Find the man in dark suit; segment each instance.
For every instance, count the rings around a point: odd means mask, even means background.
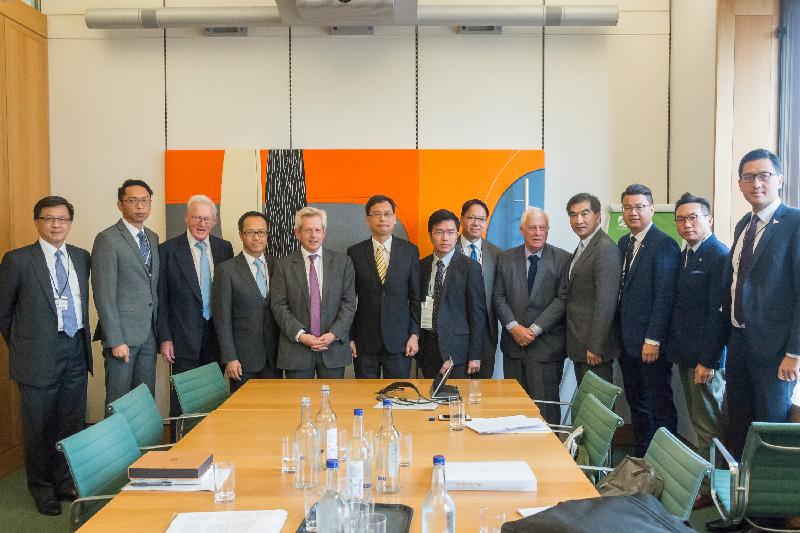
[[[243,213],[238,222],[239,234],[244,248],[239,255],[220,264],[214,277],[211,308],[220,349],[220,361],[225,367],[225,374],[230,380],[231,393],[239,389],[248,379],[255,378],[267,379],[282,377],[277,365],[278,328],[270,308],[270,300],[272,293],[271,281],[274,276],[275,259],[264,254],[267,244],[268,226],[266,216],[257,210]]]
[[[721,436],[723,395],[725,388],[725,321],[721,308],[723,304],[723,286],[720,282],[729,250],[711,232],[712,222],[710,202],[685,192],[675,204],[676,228],[687,244],[681,256],[677,286],[666,351],[669,360],[677,364],[689,416],[698,439],[698,453],[708,461],[711,441]],[[711,504],[709,483],[705,479],[694,508],[706,507]]]
[[[504,357],[504,377],[516,379],[530,396],[538,400],[558,401],[564,362],[566,358],[564,322],[567,290],[567,268],[571,255],[566,251],[548,244],[549,219],[542,209],[528,207],[520,219],[520,231],[524,240],[523,245],[502,252],[498,258],[494,295],[494,304],[504,330],[501,335],[501,345]],[[540,404],[543,417],[550,423],[560,423],[560,408],[554,404]]]
[[[157,234],[144,226],[152,207],[152,189],[142,180],[128,179],[119,187],[117,206],[123,216],[118,222],[97,235],[92,252],[93,270],[92,281],[93,295],[99,318],[94,340],[102,340],[105,365],[106,406],[140,384],[145,383],[155,397],[156,359],[157,351],[155,329],[158,314],[159,242]]]
[[[219,360],[219,349],[214,330],[211,309],[212,281],[216,265],[233,257],[233,250],[230,242],[210,234],[216,223],[217,209],[212,200],[205,195],[195,195],[188,200],[184,218],[187,228],[186,232],[159,245],[160,271],[158,288],[159,306],[157,326],[157,338],[162,356],[171,366],[171,373],[180,373]],[[170,416],[181,414],[177,396],[173,388],[170,399]]]
[[[786,422],[789,417],[792,393],[800,370],[800,211],[783,204],[778,194],[783,184],[781,163],[777,156],[768,150],[759,149],[750,152],[743,157],[739,166],[739,188],[753,209],[739,221],[734,231],[734,242],[725,271],[726,315],[731,326],[728,344],[727,383],[729,413],[728,442],[734,457],[740,457],[751,421]]]
[[[481,199],[472,199],[467,201],[462,205],[460,222],[461,236],[457,244],[457,250],[467,256],[481,264],[484,282],[484,287],[488,319],[487,326],[484,336],[484,348],[481,360],[481,367],[476,376],[480,378],[488,379],[492,378],[494,371],[498,337],[497,318],[492,300],[494,287],[496,262],[501,249],[482,237],[489,217],[489,208]]]
[[[410,378],[411,359],[419,350],[420,321],[419,252],[417,246],[405,240],[391,236],[396,222],[395,203],[390,197],[376,194],[368,200],[365,207],[367,224],[371,232],[371,238],[354,245],[347,250],[355,271],[355,290],[359,300],[352,327],[350,344],[357,378],[396,378]]]
[[[572,256],[568,270],[568,292],[566,312],[566,338],[567,354],[573,362],[578,385],[588,369],[609,382],[613,382],[613,362],[619,355],[619,345],[613,325],[618,300],[622,261],[618,247],[601,228],[601,205],[598,198],[588,193],[579,193],[569,200],[566,208],[572,230],[581,240]]]
[[[33,210],[34,222],[39,234],[38,242],[6,253],[0,265],[0,332],[8,345],[10,377],[18,384],[20,393],[27,485],[40,513],[48,515],[61,514],[61,507],[57,499],[75,499],[76,492],[64,458],[55,448],[57,442],[83,429],[86,406],[87,372],[92,372],[92,361],[88,307],[90,257],[87,251],[65,243],[71,228],[74,215],[73,207],[65,198],[50,196],[38,201]]]
[[[294,226],[301,248],[276,262],[275,274],[272,281],[272,310],[281,330],[277,362],[278,368],[285,370],[288,378],[344,378],[345,367],[353,361],[348,338],[356,308],[353,263],[347,255],[323,247],[327,225],[326,211],[306,206],[296,213]]]
[[[619,362],[623,377],[626,398],[630,407],[635,440],[634,456],[643,457],[657,429],[665,427],[674,434],[677,430],[677,414],[673,401],[671,382],[671,362],[662,354],[661,345],[666,341],[673,306],[680,254],[677,243],[651,222],[655,211],[651,190],[644,185],[632,184],[627,187],[621,196],[623,219],[630,232],[621,238],[618,245],[624,258],[618,310],[618,322],[623,352]]]
[[[443,209],[434,212],[428,219],[428,229],[434,253],[420,260],[420,285],[425,296],[421,312],[422,342],[418,363],[425,378],[433,378],[438,374],[446,371],[452,363],[451,378],[462,378],[480,371],[487,317],[483,280],[480,264],[455,250],[458,237],[459,219],[451,211]]]

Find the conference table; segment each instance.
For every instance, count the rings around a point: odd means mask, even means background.
[[[281,437],[292,435],[299,422],[301,396],[309,396],[312,401],[312,417],[319,409],[321,383],[330,385],[332,406],[337,416],[338,427],[352,434],[353,408],[364,408],[364,429],[378,431],[382,420],[381,410],[377,408],[376,392],[393,380],[251,380],[205,418],[174,446],[174,450],[212,452],[215,461],[233,461],[236,466],[236,500],[227,504],[215,504],[211,492],[177,493],[148,491],[122,492],[115,497],[81,528],[80,532],[164,532],[176,512],[283,509],[289,513],[283,532],[294,532],[304,517],[303,491],[294,487],[293,474],[281,473]],[[443,454],[450,461],[525,460],[539,480],[537,492],[449,491],[456,505],[457,531],[477,531],[479,527],[479,510],[483,507],[506,513],[506,520],[517,520],[519,508],[549,506],[565,500],[595,497],[598,493],[568,454],[555,434],[548,433],[504,434],[481,435],[469,429],[451,431],[447,421],[430,421],[428,417],[449,412],[444,404],[434,411],[393,409],[394,426],[401,432],[413,434],[413,465],[400,468],[400,490],[395,494],[374,494],[377,503],[402,503],[415,509],[411,531],[420,532],[422,503],[430,488],[433,454]],[[452,380],[447,383],[460,386],[465,398],[465,411],[472,417],[492,417],[522,414],[532,417],[540,416],[539,410],[515,380],[482,380],[482,403],[474,405],[466,403],[467,380]],[[431,380],[411,380],[426,395]]]

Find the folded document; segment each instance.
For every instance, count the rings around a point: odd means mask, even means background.
[[[524,415],[514,415],[510,416],[491,418],[474,418],[470,421],[464,422],[467,427],[481,434],[497,434],[520,433],[544,433],[552,431],[550,427],[540,418],[531,418]]]
[[[180,513],[175,515],[166,532],[167,533],[279,533],[288,517],[285,510],[277,510],[242,511],[208,512]]]
[[[537,479],[528,464],[523,461],[478,461],[468,462],[448,461],[445,467],[445,474],[446,486],[448,490],[478,490],[501,491],[537,491]]]

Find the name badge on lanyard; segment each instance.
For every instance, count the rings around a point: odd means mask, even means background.
[[[65,296],[60,296],[55,298],[55,302],[56,308],[58,311],[62,311],[62,312],[67,310],[69,305],[68,298]]]

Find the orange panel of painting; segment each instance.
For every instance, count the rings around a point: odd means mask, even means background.
[[[347,203],[364,204],[373,194],[384,194],[391,197],[397,205],[397,214],[399,222],[403,224],[411,241],[418,241],[417,234],[419,184],[418,169],[418,151],[412,150],[304,150],[304,161],[307,203]]]
[[[199,194],[204,194],[217,204],[221,203],[221,188],[224,156],[225,150],[167,150],[165,156],[165,176],[169,179],[165,179],[165,200],[167,204],[179,204],[187,202],[192,195]]]
[[[268,158],[269,150],[259,150],[260,164],[260,176],[262,193],[262,197],[261,199],[262,205],[266,203],[266,196],[267,192],[266,181],[266,173],[268,162]]]

